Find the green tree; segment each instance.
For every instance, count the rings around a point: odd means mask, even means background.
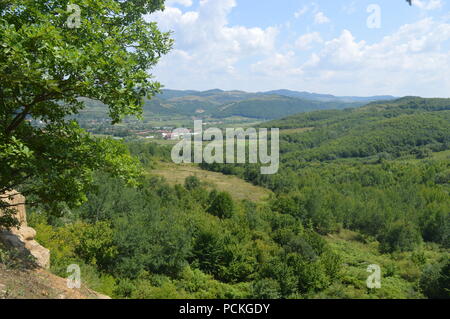
[[[208,209],[208,212],[220,218],[230,218],[233,216],[234,208],[234,203],[229,193],[223,192],[212,192],[210,196],[212,200],[211,205]]]
[[[57,204],[64,201],[71,206],[79,204],[85,200],[85,194],[92,181],[92,171],[102,169],[131,181],[138,173],[137,165],[123,146],[112,141],[95,139],[79,128],[78,124],[69,118],[83,110],[86,99],[97,100],[109,106],[109,115],[113,124],[120,122],[125,116],[132,115],[141,116],[144,99],[159,92],[160,84],[152,80],[148,72],[158,61],[161,56],[169,51],[172,45],[169,33],[160,32],[156,24],[145,20],[144,15],[164,8],[162,0],[85,0],[77,1],[80,11],[80,23],[73,28],[70,22],[77,10],[68,10],[69,0],[12,0],[0,3],[0,161],[0,194],[15,188],[29,198],[29,204],[41,203],[57,211]],[[8,208],[6,201],[0,199],[0,209]]]
[[[380,251],[389,253],[397,251],[411,251],[415,248],[422,242],[422,238],[417,228],[413,223],[407,222],[399,221],[388,227],[380,236]]]
[[[281,298],[280,290],[280,286],[278,282],[276,280],[268,278],[263,278],[253,283],[253,297],[257,299],[277,299]]]
[[[432,265],[428,265],[425,269],[420,279],[420,287],[425,295],[430,298],[435,299],[450,299],[450,259],[447,255],[442,262]]]

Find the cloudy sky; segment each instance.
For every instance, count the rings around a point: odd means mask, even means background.
[[[412,95],[450,97],[450,0],[413,0],[414,6],[410,7],[405,0],[319,0],[313,1],[291,0],[167,0],[165,11],[149,15],[148,20],[158,22],[161,29],[172,30],[176,42],[173,51],[162,59],[159,65],[152,72],[166,88],[204,90],[218,88],[229,90],[262,91],[281,88],[339,95],[372,95],[389,94],[397,96]]]

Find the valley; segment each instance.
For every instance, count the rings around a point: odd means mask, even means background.
[[[332,310],[337,314],[339,305],[330,299],[379,299],[364,309],[382,309],[381,299],[450,300],[450,83],[447,72],[450,68],[450,0],[382,1],[325,1],[161,0],[85,0],[74,3],[58,0],[0,0],[0,299],[82,299],[151,300],[140,304],[152,313],[161,311],[168,317],[190,315],[217,317],[228,314],[279,317],[279,310]],[[112,301],[107,308],[124,308],[124,302]],[[1,302],[18,310],[17,303]],[[345,316],[355,309],[344,309]],[[386,302],[398,306],[404,302]]]
[[[450,238],[449,176],[450,162],[450,100],[407,97],[390,101],[372,102],[362,107],[306,112],[259,124],[260,127],[280,127],[281,165],[277,175],[260,175],[258,164],[173,164],[169,155],[175,141],[156,139],[152,141],[129,137],[124,139],[131,153],[145,169],[144,179],[137,189],[129,188],[119,181],[101,174],[96,177],[96,190],[88,194],[88,202],[68,216],[63,223],[51,221],[38,214],[32,214],[32,224],[38,231],[38,240],[55,252],[51,269],[58,275],[69,261],[83,263],[92,288],[111,297],[156,298],[441,298],[447,294]],[[101,229],[106,234],[94,260],[83,253],[83,245],[72,243],[67,234],[76,231],[86,236]],[[381,289],[367,288],[368,269],[371,264],[381,268]],[[114,262],[108,255],[121,257]],[[56,245],[58,237],[65,243]]]

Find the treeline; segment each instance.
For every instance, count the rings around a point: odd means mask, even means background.
[[[333,233],[342,228],[353,229],[380,241],[380,250],[385,253],[416,249],[411,258],[420,260],[421,271],[408,280],[417,281],[415,288],[398,288],[393,285],[388,296],[399,298],[423,296],[441,298],[447,296],[448,256],[443,255],[438,264],[428,265],[418,249],[423,241],[433,241],[445,245],[449,244],[448,199],[448,169],[438,163],[419,163],[415,166],[386,163],[368,166],[361,164],[320,164],[302,169],[299,174],[287,168],[282,170],[281,174],[268,177],[252,171],[256,167],[225,165],[233,173],[276,190],[276,195],[267,203],[237,202],[226,193],[206,189],[196,177],[187,178],[184,185],[170,186],[158,177],[146,177],[137,188],[131,188],[103,174],[96,175],[96,188],[89,193],[87,203],[78,209],[67,211],[62,218],[36,212],[31,215],[30,224],[37,229],[39,242],[52,250],[52,271],[62,276],[66,275],[67,266],[74,263],[81,265],[82,277],[92,288],[117,298],[305,298],[346,296],[337,290],[350,281],[362,286],[365,282],[343,271],[344,257],[329,245],[322,235]],[[150,143],[131,143],[128,147],[146,168],[153,167],[155,162],[168,160],[171,148]],[[356,296],[367,297],[367,291],[361,288]]]
[[[341,228],[353,229],[374,237],[381,242],[380,250],[386,252],[413,250],[424,241],[432,241],[450,249],[450,162],[448,156],[441,159],[429,157],[434,153],[450,149],[450,99],[438,99],[404,98],[384,104],[371,104],[361,109],[353,110],[316,112],[300,115],[267,125],[293,128],[297,120],[297,128],[314,127],[313,131],[283,134],[281,142],[281,167],[278,174],[270,176],[260,175],[258,165],[202,164],[202,168],[229,174],[237,175],[250,182],[272,189],[277,195],[272,204],[272,210],[294,216],[305,224],[312,223],[316,231],[323,234],[334,232]]]
[[[89,194],[87,203],[80,208],[66,213],[64,218],[56,218],[44,213],[31,214],[30,223],[38,230],[38,240],[52,251],[52,271],[62,276],[66,276],[66,267],[71,264],[81,264],[82,276],[92,288],[115,297],[124,298],[295,298],[306,297],[326,288],[338,279],[341,262],[339,258],[319,235],[292,216],[275,212],[265,205],[257,205],[251,202],[236,202],[227,193],[206,190],[195,177],[188,178],[184,186],[170,187],[158,178],[147,178],[138,189],[130,188],[114,179],[100,173],[96,178],[96,190]]]
[[[222,117],[239,116],[262,119],[271,119],[278,118],[302,112],[309,112],[317,110],[340,109],[354,107],[358,107],[364,104],[357,102],[337,102],[339,101],[327,102],[280,96],[269,96],[260,97],[232,103],[227,105],[221,106],[221,111],[215,114],[215,116]]]
[[[450,249],[450,213],[449,198],[450,164],[439,161],[428,160],[415,163],[388,161],[381,164],[343,163],[316,164],[303,167],[297,170],[286,168],[279,175],[269,176],[258,175],[258,167],[231,165],[208,165],[209,169],[239,176],[255,184],[270,188],[277,194],[272,204],[272,209],[278,212],[295,216],[305,224],[312,223],[317,231],[323,234],[331,233],[343,228],[356,230],[375,237],[381,242],[383,252],[410,250],[417,248],[423,240],[436,242]]]
[[[406,97],[395,100],[383,102],[372,102],[363,107],[359,108],[340,110],[327,110],[304,113],[294,115],[278,120],[263,123],[261,127],[277,127],[281,129],[308,127],[326,127],[341,123],[343,127],[348,127],[359,124],[363,122],[367,123],[373,121],[396,117],[400,115],[406,115],[429,112],[450,110],[450,99],[429,98],[427,99],[416,97]]]

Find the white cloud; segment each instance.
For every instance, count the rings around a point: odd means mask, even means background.
[[[450,91],[450,78],[447,73],[450,68],[450,23],[441,22],[432,18],[426,18],[414,23],[404,25],[378,41],[369,43],[357,37],[350,30],[343,30],[336,36],[327,39],[325,35],[313,30],[297,37],[293,45],[279,43],[280,27],[268,27],[264,28],[230,25],[229,14],[236,5],[236,0],[201,0],[198,7],[181,9],[169,6],[164,12],[157,12],[148,18],[153,21],[157,21],[163,30],[173,30],[176,42],[174,50],[162,59],[153,73],[166,87],[184,89],[207,89],[211,88],[238,89],[255,91],[278,88],[296,89],[344,95],[371,95],[378,94],[438,96]],[[310,5],[309,12],[319,14],[319,10]]]
[[[358,88],[360,94],[368,94],[375,91],[379,93],[412,92],[425,94],[426,90],[431,91],[434,86],[437,93],[446,85],[449,90],[450,82],[441,80],[448,78],[446,74],[450,67],[450,55],[444,44],[450,40],[450,24],[435,22],[431,17],[412,24],[402,26],[397,32],[385,37],[378,43],[368,44],[364,41],[357,41],[350,31],[344,30],[338,38],[325,42],[322,50],[302,67],[304,71],[310,74],[311,78],[326,74],[325,80],[330,81],[330,84],[344,87],[348,85]]]
[[[312,33],[308,33],[301,36],[297,39],[295,44],[298,49],[303,50],[307,50],[311,49],[313,44],[316,43],[322,43],[323,41],[321,36],[319,32],[310,32]]]
[[[296,18],[300,18],[302,16],[306,13],[308,12],[309,8],[309,7],[305,5],[304,7],[299,10],[294,13],[294,17]]]
[[[174,31],[175,45],[175,50],[161,60],[155,71],[161,81],[169,87],[180,87],[180,78],[185,78],[189,88],[206,83],[214,87],[223,85],[213,83],[223,81],[222,76],[228,76],[235,73],[236,69],[235,64],[241,60],[255,56],[259,57],[272,53],[275,49],[275,42],[278,32],[278,27],[261,28],[257,27],[230,26],[228,22],[228,15],[236,5],[236,0],[201,0],[197,10],[184,12],[177,8],[167,6],[165,11],[153,13],[147,20],[157,21],[161,29]]]
[[[251,65],[251,70],[257,74],[261,75],[280,76],[293,76],[291,75],[297,76],[303,73],[300,67],[293,67],[296,57],[295,53],[291,50],[284,54],[282,53],[275,53],[263,60]]]
[[[443,5],[443,4],[442,0],[413,0],[412,3],[414,5],[418,7],[423,10],[433,10],[441,8]]]
[[[364,41],[357,40],[350,30],[343,30],[339,36],[328,41],[317,42],[321,47],[304,60],[303,54],[294,52],[287,54],[276,53],[271,56],[252,66],[252,70],[259,73],[261,82],[270,88],[270,81],[265,79],[271,79],[273,86],[345,95],[366,95],[381,94],[404,95],[445,96],[444,92],[450,92],[450,79],[447,74],[450,69],[450,54],[448,46],[450,38],[450,24],[438,22],[429,17],[415,23],[404,25],[391,35],[385,37],[378,42],[370,44]],[[308,43],[314,39],[319,39],[319,35],[308,34],[301,37],[305,41],[300,43]]]
[[[314,20],[316,24],[325,24],[330,22],[331,20],[322,12],[317,12],[315,15]]]

